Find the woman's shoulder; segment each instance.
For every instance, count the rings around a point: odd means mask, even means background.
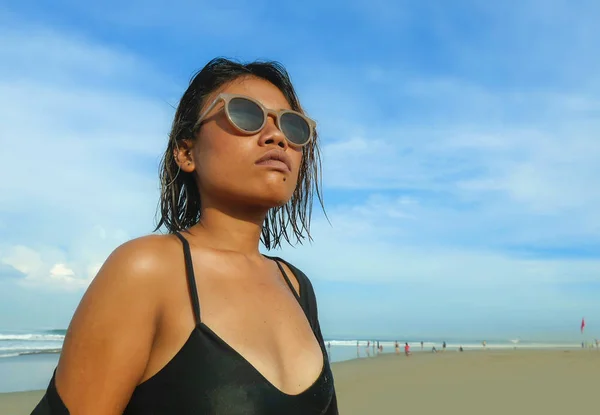
[[[145,294],[160,294],[179,262],[183,263],[181,244],[174,235],[163,235],[151,234],[130,240],[115,248],[105,261],[93,280],[88,291],[99,285],[104,286],[109,286],[113,289],[121,289],[133,291],[141,290]]]
[[[111,262],[124,268],[126,268],[134,274],[140,273],[146,275],[159,273],[166,265],[166,267],[181,255],[181,246],[176,237],[170,234],[149,234],[128,241],[120,245],[111,253],[106,262],[107,263]]]
[[[104,263],[86,291],[69,325],[56,374],[56,383],[66,404],[71,408],[81,408],[99,398],[90,396],[89,390],[103,387],[102,380],[110,378],[119,384],[119,393],[99,401],[106,409],[126,404],[126,392],[133,389],[143,374],[148,361],[165,301],[166,271],[171,251],[175,252],[176,242],[165,235],[150,235],[128,241],[116,248]]]
[[[173,234],[148,234],[126,241],[114,250],[124,251],[130,254],[134,253],[145,254],[154,254],[158,253],[164,249],[169,247],[173,247],[178,244],[178,238]]]

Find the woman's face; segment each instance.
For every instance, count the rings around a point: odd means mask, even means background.
[[[274,118],[270,115],[264,128],[256,134],[248,135],[241,133],[231,125],[226,115],[221,101],[207,114],[189,153],[187,160],[181,166],[184,171],[195,172],[203,205],[224,203],[243,207],[259,207],[267,209],[287,203],[292,196],[297,183],[302,156],[302,148],[292,147],[283,134],[277,127]],[[232,82],[217,90],[207,99],[201,112],[210,105],[219,93],[239,94],[252,98],[269,110],[292,109],[283,94],[277,87],[267,81],[252,77],[245,77]],[[289,168],[282,168],[281,162],[262,163],[258,161],[268,152],[275,150],[282,156]]]

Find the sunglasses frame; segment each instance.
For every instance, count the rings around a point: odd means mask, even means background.
[[[251,135],[260,132],[266,125],[269,115],[274,115],[277,128],[281,131],[289,144],[298,147],[304,147],[313,140],[316,127],[316,122],[297,111],[284,109],[285,110],[279,110],[267,109],[258,101],[250,97],[244,95],[224,93],[220,93],[206,109],[201,115],[194,126],[193,131],[197,131],[197,129],[205,120],[207,116],[219,102],[223,101],[223,108],[230,124],[238,131],[246,135]],[[245,99],[257,105],[263,111],[263,122],[257,130],[251,131],[243,130],[234,123],[229,112],[229,104],[231,100],[236,98]],[[307,124],[309,128],[309,136],[306,142],[302,144],[298,144],[291,141],[283,132],[280,121],[282,116],[288,113],[292,113],[302,118]]]

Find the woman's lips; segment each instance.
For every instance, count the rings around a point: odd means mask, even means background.
[[[291,172],[291,160],[289,156],[285,152],[281,150],[274,149],[268,151],[254,163],[258,165],[267,167],[284,172]]]
[[[269,160],[262,161],[257,163],[256,164],[260,166],[266,166],[282,172],[290,172],[290,170],[286,164],[282,161],[273,159],[269,159]]]

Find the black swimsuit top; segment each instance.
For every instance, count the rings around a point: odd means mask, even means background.
[[[165,367],[152,377],[136,387],[125,410],[123,415],[166,415],[203,414],[236,415],[275,414],[280,415],[309,414],[337,415],[338,411],[332,374],[317,317],[316,301],[311,283],[301,271],[286,262],[299,282],[300,292],[299,297],[280,263],[281,258],[274,258],[285,280],[304,311],[322,350],[323,366],[321,373],[311,386],[297,395],[286,394],[272,384],[244,358],[201,321],[199,303],[189,245],[186,239],[177,233],[183,245],[190,295],[195,316],[196,325],[185,344]],[[70,414],[57,392],[54,375],[45,395],[31,415],[65,415]]]

